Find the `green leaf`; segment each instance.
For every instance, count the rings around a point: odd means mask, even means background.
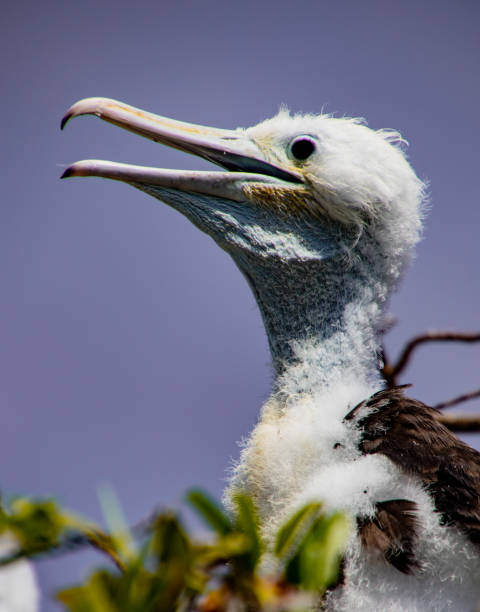
[[[195,547],[195,555],[196,559],[201,566],[211,566],[216,565],[246,554],[251,550],[251,541],[246,535],[238,532],[234,532],[225,536],[221,537],[213,544],[197,544]]]
[[[57,593],[57,599],[71,612],[119,612],[120,608],[115,605],[111,598],[107,584],[108,574],[104,571],[101,571],[93,573],[84,585],[79,586],[63,590]]]
[[[53,546],[57,545],[64,526],[64,520],[54,501],[50,500],[38,501],[33,501],[25,499],[17,499],[12,502],[11,507],[11,513],[4,517],[5,525],[13,531],[24,549],[31,552],[46,550]]]
[[[299,549],[298,560],[300,583],[302,587],[308,590],[323,591],[337,579],[341,560],[351,529],[350,521],[341,513],[337,512],[327,517],[321,517],[316,520],[307,534]]]
[[[252,500],[249,496],[242,493],[237,493],[233,498],[233,502],[236,510],[235,519],[235,525],[240,532],[247,536],[250,542],[249,552],[246,558],[248,562],[249,569],[253,570],[256,566],[263,550],[263,545],[260,531],[258,518],[256,510]]]
[[[233,530],[232,524],[228,516],[224,513],[220,507],[212,498],[202,491],[197,489],[191,489],[187,494],[187,500],[189,503],[214,531],[221,535],[225,535]]]
[[[274,552],[276,556],[285,559],[292,556],[297,550],[303,538],[321,512],[321,503],[312,503],[304,506],[291,517],[287,521],[280,529],[277,534]]]
[[[126,558],[133,558],[136,552],[135,544],[129,531],[128,524],[125,517],[119,500],[112,486],[108,484],[104,484],[98,487],[98,495],[101,507],[110,532],[110,536],[118,552]]]
[[[174,561],[180,561],[184,566],[187,562],[190,554],[190,548],[187,536],[180,525],[176,517],[173,514],[167,513],[158,516],[155,521],[153,528],[152,546],[158,562],[163,563],[168,563]]]

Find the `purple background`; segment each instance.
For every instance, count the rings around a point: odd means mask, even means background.
[[[1,490],[56,497],[69,507],[99,520],[98,484],[112,483],[131,522],[141,518],[157,503],[179,507],[185,488],[198,483],[220,496],[228,466],[238,455],[237,441],[248,433],[268,392],[272,373],[260,317],[245,282],[228,256],[172,209],[124,185],[96,179],[57,180],[64,166],[80,158],[95,158],[176,168],[208,168],[207,163],[147,141],[91,117],[74,120],[63,134],[59,129],[60,117],[75,100],[90,96],[112,97],[174,118],[222,127],[248,126],[274,114],[282,102],[297,111],[326,111],[366,117],[372,127],[398,128],[410,142],[409,157],[420,176],[431,183],[432,208],[417,260],[391,307],[401,321],[387,341],[394,354],[409,335],[431,328],[479,329],[478,234],[480,223],[479,173],[479,4],[475,0],[410,2],[374,1],[159,2],[30,2],[3,5],[0,37],[2,84],[2,196],[0,212],[0,274],[3,296],[0,305]],[[416,397],[433,403],[478,386],[480,347],[444,345],[421,349],[403,381],[413,382]],[[93,555],[37,563],[44,592],[82,577],[87,563],[104,561]]]

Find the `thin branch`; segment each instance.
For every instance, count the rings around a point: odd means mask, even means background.
[[[47,549],[43,548],[35,549],[26,549],[22,548],[10,554],[0,557],[0,567],[7,565],[25,558],[37,558],[46,557],[50,558],[60,554],[65,554],[87,546],[92,546],[91,540],[84,533],[76,533],[63,539],[57,545],[52,545]]]
[[[441,410],[455,406],[466,401],[480,397],[480,389],[476,389],[476,390],[460,395],[440,403],[434,406],[435,409]]]
[[[480,432],[480,416],[452,415],[446,415],[442,414],[437,419],[450,430],[456,432],[464,432],[476,433]]]
[[[395,365],[386,362],[382,370],[382,373],[388,387],[396,386],[398,376],[408,365],[414,351],[420,345],[430,342],[442,342],[447,341],[472,343],[480,341],[480,333],[441,331],[432,331],[417,336],[412,339],[406,344]]]
[[[91,531],[90,533],[86,532],[76,532],[61,539],[56,545],[52,545],[47,549],[42,548],[37,550],[33,549],[20,549],[12,553],[5,556],[0,556],[0,567],[25,558],[34,558],[38,559],[55,557],[73,552],[79,549],[90,547],[107,556],[117,567],[120,571],[124,571],[125,567],[123,562],[116,552],[112,547],[105,545],[106,539],[110,536],[99,531]],[[140,520],[129,528],[129,532],[134,538],[139,539],[147,535],[152,528],[154,522],[160,511],[156,509],[146,517]]]
[[[447,415],[443,414],[438,417],[439,421],[451,430],[457,432],[461,432],[480,433],[480,416],[476,415],[452,414]],[[455,406],[466,401],[480,397],[480,389],[475,390],[455,397],[434,406],[436,409],[441,410]]]
[[[120,572],[125,572],[126,567],[121,557],[117,552],[111,542],[109,542],[111,536],[98,532],[94,532],[90,535],[86,534],[86,539],[93,548],[106,555],[116,566]]]
[[[123,562],[113,549],[102,545],[99,538],[94,538],[83,533],[76,533],[63,539],[57,545],[52,545],[47,549],[43,548],[37,549],[20,549],[11,554],[0,557],[0,567],[10,564],[25,558],[43,558],[41,557],[51,558],[58,555],[64,555],[82,548],[91,547],[105,555],[115,564],[120,571],[124,571],[125,567]]]

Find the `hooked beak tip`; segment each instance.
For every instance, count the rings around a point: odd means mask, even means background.
[[[68,178],[72,176],[74,176],[74,174],[73,170],[69,167],[64,171],[60,177],[60,179],[63,179]]]
[[[62,130],[64,129],[66,125],[72,117],[74,115],[70,112],[68,112],[62,119],[61,121],[60,128]]]

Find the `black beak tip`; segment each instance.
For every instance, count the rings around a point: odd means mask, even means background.
[[[72,114],[70,113],[68,113],[62,118],[60,127],[62,131],[72,116]]]
[[[62,174],[59,179],[63,179],[68,178],[74,175],[74,172],[72,168],[70,167],[68,167]]]

